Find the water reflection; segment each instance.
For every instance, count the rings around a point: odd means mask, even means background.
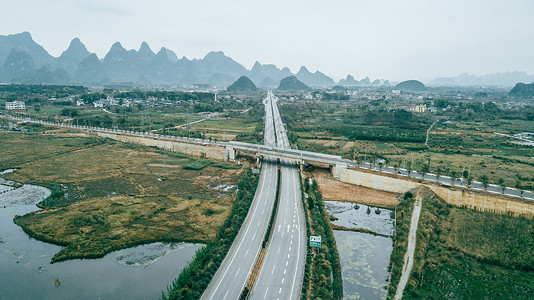
[[[392,239],[388,237],[378,236],[372,234],[350,231],[333,230],[340,258],[342,272],[344,299],[386,299],[387,291],[389,273],[387,269],[393,247]],[[328,213],[338,219],[331,223],[348,228],[364,228],[385,235],[392,235],[394,231],[394,221],[392,211],[380,208],[380,214],[376,213],[377,208],[359,204],[359,209],[355,209],[355,204],[332,201],[324,201]]]
[[[177,276],[198,249],[204,245],[198,244],[170,243],[172,244],[156,243],[139,246],[110,253],[103,258],[91,260],[72,260],[53,264],[49,263],[53,255],[59,251],[62,247],[35,240],[26,235],[20,227],[13,223],[13,216],[25,214],[38,209],[34,204],[49,195],[50,191],[42,187],[21,184],[0,179],[1,190],[6,192],[0,194],[0,256],[0,298],[5,299],[150,299],[160,298],[162,292]]]

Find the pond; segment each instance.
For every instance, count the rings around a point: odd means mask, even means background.
[[[17,225],[13,223],[13,216],[25,214],[39,209],[34,205],[51,194],[47,188],[31,185],[24,185],[0,178],[0,249],[0,290],[2,299],[158,299],[166,288],[178,275],[202,244],[170,243],[152,243],[110,253],[99,259],[83,260],[79,259],[50,264],[51,257],[61,250],[60,246],[44,243],[31,238]]]
[[[334,234],[340,258],[342,273],[344,299],[385,299],[387,295],[388,277],[389,277],[388,266],[393,247],[392,237],[377,236],[372,234],[352,231],[334,230]],[[377,208],[359,204],[358,209],[354,209],[355,204],[332,201],[324,201],[328,214],[338,219],[331,223],[348,228],[360,228],[369,230],[383,235],[390,236],[394,233],[394,222],[392,210],[380,208],[380,214],[376,213]],[[369,207],[370,213],[367,213]]]

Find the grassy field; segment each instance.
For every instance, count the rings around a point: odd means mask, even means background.
[[[32,237],[66,246],[63,250],[54,256],[53,261],[85,257],[99,257],[110,251],[139,244],[157,241],[190,241],[205,242],[213,238],[229,213],[234,199],[234,191],[222,192],[220,186],[235,185],[243,170],[232,165],[191,158],[180,154],[168,153],[148,147],[120,143],[95,137],[66,134],[57,135],[9,133],[0,135],[0,148],[4,154],[0,159],[1,169],[18,168],[16,172],[4,176],[15,181],[59,186],[64,196],[60,201],[42,202],[49,208],[17,218],[16,222]]]
[[[531,299],[534,295],[534,239],[534,220],[482,212],[449,206],[436,195],[425,195],[417,235],[417,244],[414,261],[414,266],[404,294],[404,299]],[[397,214],[397,240],[392,258],[393,268],[391,285],[389,291],[390,298],[394,294],[403,254],[396,249],[402,249],[405,245],[409,224],[411,201],[403,201],[408,205],[400,204]]]
[[[410,123],[404,123],[400,119],[394,122],[387,118],[376,117],[387,114],[387,110],[375,109],[359,109],[354,102],[335,102],[319,101],[315,103],[284,103],[281,107],[281,113],[288,125],[290,140],[300,149],[340,155],[345,158],[377,163],[383,159],[387,165],[457,177],[461,177],[461,172],[470,170],[470,179],[480,181],[483,175],[488,176],[488,182],[496,184],[501,183],[507,186],[530,190],[534,190],[534,152],[532,147],[513,144],[513,139],[497,135],[493,132],[508,134],[523,132],[534,132],[534,122],[522,118],[520,111],[516,113],[504,110],[490,117],[478,116],[474,115],[470,118],[457,117],[462,114],[451,111],[428,114],[412,114]],[[442,120],[435,123],[429,135],[428,144],[425,145],[426,131],[435,120]],[[373,115],[378,120],[370,120]]]

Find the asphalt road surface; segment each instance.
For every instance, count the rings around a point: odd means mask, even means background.
[[[296,165],[292,162],[285,160],[281,160],[281,181],[278,212],[273,227],[273,234],[256,284],[251,299],[300,299],[307,247],[305,221],[301,198],[300,181]],[[289,143],[276,103],[276,99],[270,91],[268,96],[272,101],[273,112],[276,131],[277,143],[279,147],[290,148]]]
[[[262,168],[258,185],[253,202],[245,220],[227,255],[205,291],[201,299],[219,300],[232,299],[238,299],[247,281],[261,249],[262,243],[267,229],[274,204],[276,189],[278,178],[278,164],[276,159],[265,158],[262,164]],[[273,118],[270,102],[266,98],[265,103],[265,144],[269,146],[275,146],[275,138]]]

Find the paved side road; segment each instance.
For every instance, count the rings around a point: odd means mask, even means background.
[[[420,215],[422,206],[422,197],[418,197],[415,202],[412,214],[407,250],[404,257],[404,262],[401,277],[399,281],[394,299],[398,300],[402,299],[402,295],[410,275],[412,268],[413,268],[414,254],[416,243],[416,236],[418,225]]]

